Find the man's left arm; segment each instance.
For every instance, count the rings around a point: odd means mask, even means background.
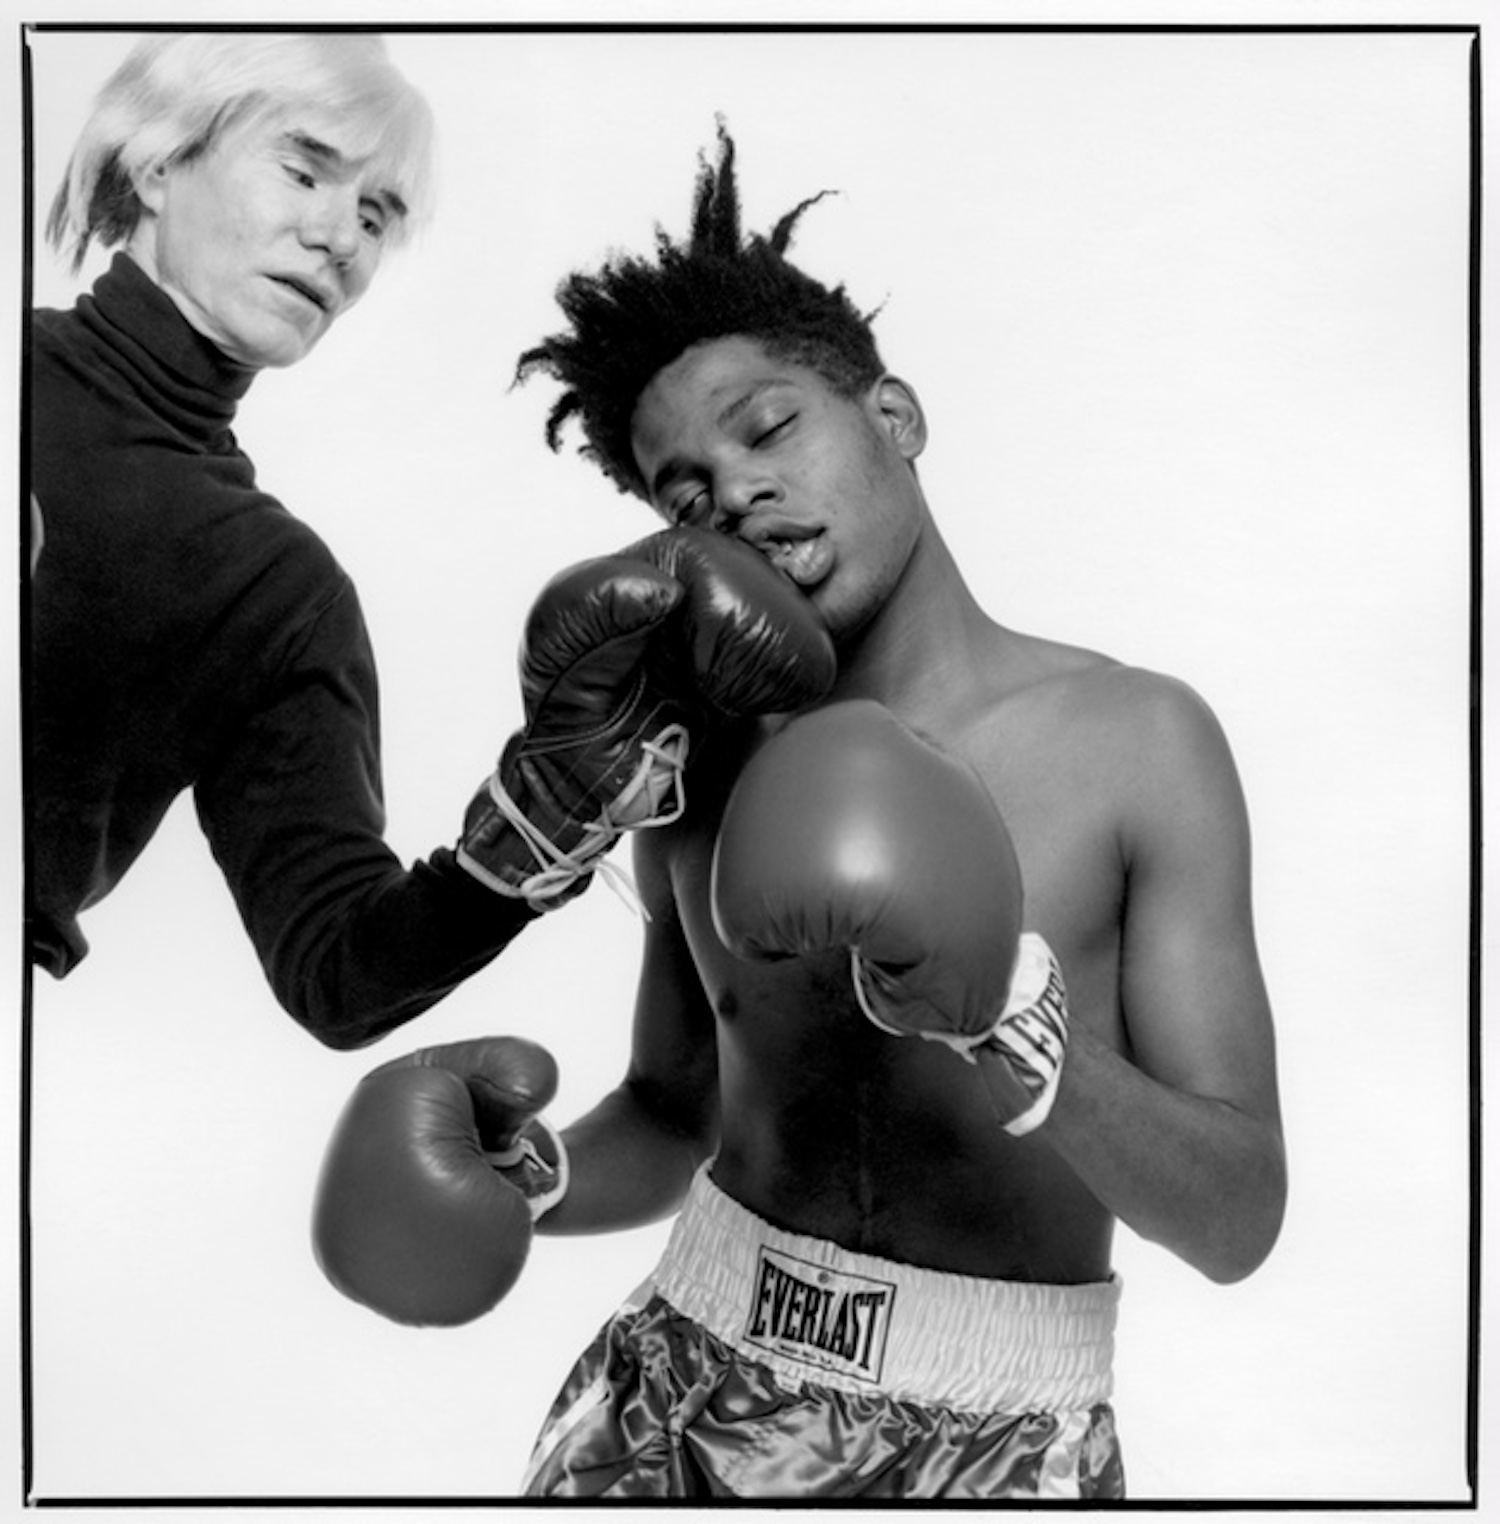
[[[1124,1057],[1075,1021],[1052,1114],[1037,1136],[1045,1139],[1114,1214],[1142,1236],[1165,1246],[1215,1281],[1229,1283],[1258,1268],[1279,1235],[1286,1197],[1286,1169],[1277,1088],[1273,1023],[1253,931],[1249,826],[1237,771],[1219,724],[1194,693],[1175,683],[1159,681],[1132,721],[1146,726],[1145,743],[1128,749],[1143,760],[1127,769],[1120,841],[1127,873],[1120,955],[1121,998],[1128,1052]]]
[[[459,867],[450,848],[441,848],[408,870],[385,840],[386,816],[382,793],[378,688],[374,660],[356,592],[347,583],[300,635],[279,675],[230,734],[194,787],[199,819],[280,1005],[320,1041],[340,1051],[361,1048],[425,1011],[494,958],[537,914],[522,902],[495,896]]]

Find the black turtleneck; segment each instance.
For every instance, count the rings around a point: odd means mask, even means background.
[[[45,546],[33,577],[25,765],[31,957],[60,977],[88,951],[76,917],[117,885],[180,792],[192,789],[200,821],[279,1001],[320,1039],[338,1048],[359,1046],[418,1014],[491,959],[532,916],[522,905],[493,895],[460,870],[446,847],[406,871],[384,842],[376,671],[355,588],[319,537],[256,486],[254,468],[231,431],[237,405],[253,378],[192,329],[166,295],[123,253],[73,309],[32,315],[30,480],[45,521]]]

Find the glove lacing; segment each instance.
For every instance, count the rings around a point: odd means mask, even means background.
[[[497,809],[530,849],[540,869],[515,887],[485,874],[486,879],[501,893],[525,899],[534,909],[545,910],[548,902],[574,886],[579,878],[597,870],[614,891],[641,919],[650,919],[627,870],[606,860],[606,855],[627,829],[649,829],[679,820],[685,808],[684,774],[690,735],[682,724],[672,724],[641,744],[642,757],[638,768],[614,800],[603,807],[598,817],[584,826],[579,842],[569,852],[558,847],[529,820],[504,787],[497,770],[488,781],[488,792]],[[644,799],[651,812],[641,819],[630,819],[631,811]]]
[[[531,1118],[529,1125],[538,1128],[548,1140],[553,1153],[552,1162],[545,1159],[531,1138],[522,1132],[504,1149],[484,1150],[487,1161],[525,1195],[532,1220],[537,1221],[563,1199],[570,1185],[570,1159],[566,1144],[555,1126],[541,1113]]]

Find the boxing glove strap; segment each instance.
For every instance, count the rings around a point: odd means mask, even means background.
[[[1045,940],[1035,932],[1022,934],[1006,1003],[992,1026],[972,1034],[939,1029],[899,1027],[881,1017],[868,986],[870,971],[856,948],[852,951],[853,983],[863,1014],[881,1029],[898,1036],[917,1036],[949,1046],[970,1064],[978,1064],[981,1053],[999,1059],[1023,1096],[1020,1111],[1003,1124],[1006,1132],[1019,1137],[1041,1125],[1051,1111],[1066,1047],[1069,1020],[1065,989],[1057,962]]]
[[[1017,1084],[1027,1098],[1020,1111],[1002,1124],[1011,1136],[1023,1136],[1042,1124],[1050,1113],[1057,1090],[1067,1045],[1069,1019],[1066,992],[1058,962],[1047,943],[1038,935],[1029,932],[1021,937],[1016,969],[1004,1011],[992,1031],[965,1056],[976,1063],[981,1055],[990,1055],[1003,1063],[1008,1077]]]
[[[534,1223],[564,1199],[570,1183],[570,1164],[568,1150],[560,1133],[544,1115],[536,1114],[527,1125],[541,1131],[551,1148],[552,1160],[545,1159],[534,1141],[523,1130],[506,1149],[484,1151],[488,1161],[524,1194]]]
[[[640,915],[646,916],[628,873],[603,859],[627,829],[642,829],[673,823],[686,809],[683,779],[689,744],[688,732],[682,724],[670,724],[655,737],[641,743],[642,761],[617,797],[602,808],[598,817],[584,826],[580,841],[570,852],[557,847],[526,815],[504,786],[498,769],[488,780],[487,793],[499,813],[524,842],[539,868],[515,884],[492,872],[460,846],[456,855],[461,865],[498,894],[526,900],[532,908],[545,911],[584,876],[599,870],[619,896]],[[631,817],[643,798],[650,813],[638,820]]]

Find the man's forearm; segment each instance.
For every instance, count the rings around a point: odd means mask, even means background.
[[[632,1228],[661,1220],[679,1208],[697,1167],[711,1150],[709,1140],[687,1128],[677,1129],[643,1106],[627,1085],[614,1091],[589,1113],[562,1130],[570,1161],[570,1182],[566,1197],[539,1222],[539,1231],[556,1234],[591,1233]]]
[[[1082,1031],[1074,1031],[1052,1115],[1036,1136],[1059,1154],[1106,1207],[1135,1232],[1166,1247],[1214,1281],[1226,1283],[1241,1279],[1258,1267],[1272,1248],[1281,1227],[1286,1191],[1285,1157],[1279,1126],[1223,1102],[1177,1091],[1157,1082]]]

